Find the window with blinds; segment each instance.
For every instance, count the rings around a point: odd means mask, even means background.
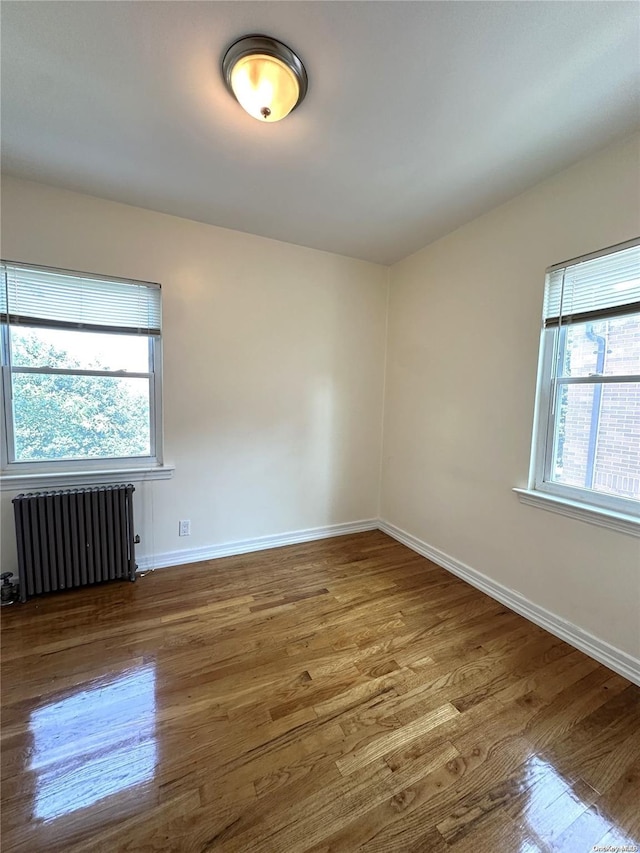
[[[533,489],[618,513],[638,515],[640,508],[640,241],[636,240],[549,268],[546,273],[537,404],[537,434],[534,438]]]
[[[161,290],[158,284],[3,262],[0,271],[0,321],[2,325],[2,368],[5,439],[3,447],[3,468],[18,470],[104,467],[107,459],[111,468],[161,462]]]
[[[562,265],[553,266],[547,270],[544,305],[544,325],[548,327],[575,322],[582,322],[603,317],[637,313],[640,309],[640,245],[634,244],[626,248]]]

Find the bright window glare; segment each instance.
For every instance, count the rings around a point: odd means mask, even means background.
[[[575,377],[579,376],[640,374],[640,316],[636,314],[626,316],[582,323],[572,324],[565,329],[559,375]],[[599,351],[598,342],[602,345]]]
[[[137,457],[150,456],[149,379],[108,376],[85,376],[15,373],[13,377],[15,458],[19,461]]]
[[[149,371],[149,340],[147,336],[16,326],[11,326],[12,364],[16,366],[79,369],[99,369],[145,373]]]
[[[155,668],[147,666],[104,681],[62,700],[48,704],[32,713],[30,723],[34,743],[32,759],[29,769],[36,774],[35,818],[47,821],[89,806],[104,798],[153,779],[157,758],[157,749],[155,737]]]
[[[550,474],[555,482],[640,501],[640,383],[629,383],[599,385],[579,384],[559,387],[558,404],[559,417],[556,422],[555,437],[555,464]]]
[[[120,371],[150,375],[150,340],[148,336],[19,326],[10,327],[12,362],[13,421],[13,458],[19,462],[147,457],[151,455],[151,398],[149,378],[120,375],[85,375],[81,371]],[[52,373],[50,369],[62,369],[79,373]]]

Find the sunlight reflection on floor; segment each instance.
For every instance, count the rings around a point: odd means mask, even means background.
[[[527,829],[536,839],[543,840],[555,851],[574,851],[579,846],[588,845],[583,849],[591,849],[594,843],[622,845],[634,845],[634,840],[618,829],[602,810],[601,806],[593,804],[599,799],[599,793],[581,779],[567,779],[549,762],[535,754],[525,764],[525,791],[524,802],[517,820],[520,826]],[[529,853],[524,848],[518,853]]]
[[[155,734],[155,667],[151,665],[128,671],[119,676],[101,680],[64,699],[47,704],[31,713],[30,727],[34,740],[34,749],[29,769],[36,774],[34,818],[48,821],[90,805],[101,799],[149,780],[153,777],[157,760],[157,748]]]

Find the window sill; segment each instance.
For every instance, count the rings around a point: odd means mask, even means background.
[[[67,488],[79,486],[105,485],[126,482],[138,482],[171,479],[176,466],[168,465],[156,466],[98,470],[44,472],[40,473],[18,474],[1,474],[0,479],[0,491],[6,491],[35,490],[53,488]]]
[[[542,492],[528,489],[513,488],[521,503],[536,507],[595,525],[604,527],[634,536],[640,537],[640,519],[632,515],[615,512]]]

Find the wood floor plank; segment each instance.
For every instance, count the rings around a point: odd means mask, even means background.
[[[374,531],[144,574],[136,584],[117,583],[39,598],[1,610],[2,711],[2,847],[3,853],[340,853],[466,853],[498,850],[580,852],[596,845],[640,843],[640,689],[378,531]]]
[[[440,724],[457,716],[460,712],[452,705],[448,703],[404,726],[390,732],[386,735],[380,735],[370,742],[353,750],[336,762],[337,766],[343,776],[347,776],[369,763],[395,750],[401,744],[409,744],[414,740],[427,732],[435,730]]]

